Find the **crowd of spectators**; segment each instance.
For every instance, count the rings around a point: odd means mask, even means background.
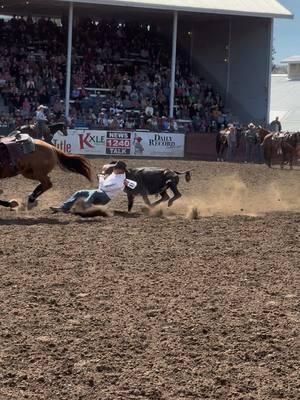
[[[217,131],[221,125],[227,123],[226,116],[223,111],[223,102],[220,95],[214,91],[213,87],[198,76],[191,73],[189,63],[185,61],[185,56],[178,51],[176,73],[174,119],[169,119],[170,73],[170,54],[167,50],[170,46],[155,26],[144,25],[137,22],[121,23],[112,20],[96,22],[89,19],[80,19],[74,28],[73,43],[70,116],[67,122],[69,126],[74,127],[121,129],[148,129],[154,131],[168,130],[177,131],[183,128],[188,132],[206,132]],[[64,119],[64,107],[66,68],[67,19],[63,19],[58,22],[50,19],[41,18],[34,20],[30,17],[14,17],[7,21],[0,20],[0,32],[2,39],[0,46],[0,126],[8,126],[12,128],[31,122],[37,108],[41,104],[48,106],[48,119],[55,121]]]

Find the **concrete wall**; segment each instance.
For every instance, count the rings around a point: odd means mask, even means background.
[[[201,74],[219,90],[225,101],[226,108],[231,110],[233,114],[239,117],[242,122],[248,123],[252,121],[264,124],[268,119],[268,112],[270,57],[270,50],[271,20],[259,18],[233,17],[224,18],[219,20],[203,21],[193,24],[193,68]]]

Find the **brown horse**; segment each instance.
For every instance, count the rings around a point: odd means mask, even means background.
[[[67,127],[63,122],[57,122],[59,123],[47,124],[46,123],[44,130],[43,135],[46,142],[51,144],[52,139],[55,134],[58,130],[62,132],[64,136],[68,136]],[[17,132],[19,133],[28,134],[34,139],[38,138],[38,128],[37,124],[34,124],[30,125],[25,125],[17,128],[12,132],[8,135],[10,136],[14,136]]]
[[[265,129],[260,126],[258,126],[257,129],[257,136],[260,144],[262,144],[264,140],[264,139],[267,135],[271,134],[271,132]]]
[[[28,208],[32,208],[36,203],[37,198],[52,187],[51,181],[48,175],[54,168],[57,165],[66,170],[82,175],[91,181],[91,169],[89,161],[84,157],[77,155],[71,155],[67,154],[53,146],[41,140],[31,140],[32,150],[25,152],[24,149],[26,139],[18,138],[6,138],[2,137],[0,140],[0,179],[12,177],[20,174],[29,179],[39,181],[39,184],[28,197]],[[6,201],[0,200],[0,206],[15,208],[14,207],[18,206],[17,202],[11,201]]]
[[[275,133],[270,132],[263,128],[259,128],[258,132],[264,152],[265,161],[270,168],[272,163],[272,158],[275,158],[276,154],[281,154],[281,159],[280,166],[282,170],[284,168],[284,164],[287,160],[289,163],[290,169],[293,169],[293,165],[294,161],[297,157],[297,149],[300,143],[300,132],[287,133]]]
[[[290,169],[293,169],[293,165],[295,160],[297,160],[298,156],[297,152],[300,144],[300,132],[290,132],[292,133],[287,132],[281,141],[282,159],[281,164],[281,168],[283,169],[285,160],[289,162]]]

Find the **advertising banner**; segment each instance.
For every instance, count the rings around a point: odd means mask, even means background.
[[[54,135],[52,142],[55,146],[65,152],[70,153],[88,155],[101,155],[124,156],[159,157],[184,157],[184,151],[185,135],[176,133],[166,132],[161,133],[151,132],[112,131],[94,130],[80,130],[69,129],[68,136],[63,136],[60,132]]]
[[[123,131],[107,131],[106,134],[106,154],[109,155],[130,155],[131,153],[131,149],[132,145],[131,140],[131,132]]]
[[[106,155],[106,131],[68,129],[68,136],[64,136],[60,133],[56,133],[52,139],[52,143],[58,148],[66,152],[77,154],[92,155]]]
[[[133,132],[133,148],[132,155],[138,156],[155,157],[184,157],[184,151],[185,135],[183,134],[165,132],[161,133],[147,132]]]

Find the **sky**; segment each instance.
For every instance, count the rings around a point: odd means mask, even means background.
[[[281,60],[290,56],[295,55],[300,55],[300,0],[279,0],[279,2],[294,14],[294,19],[275,19],[274,26],[274,48],[276,52],[275,57],[275,63],[279,64]]]

